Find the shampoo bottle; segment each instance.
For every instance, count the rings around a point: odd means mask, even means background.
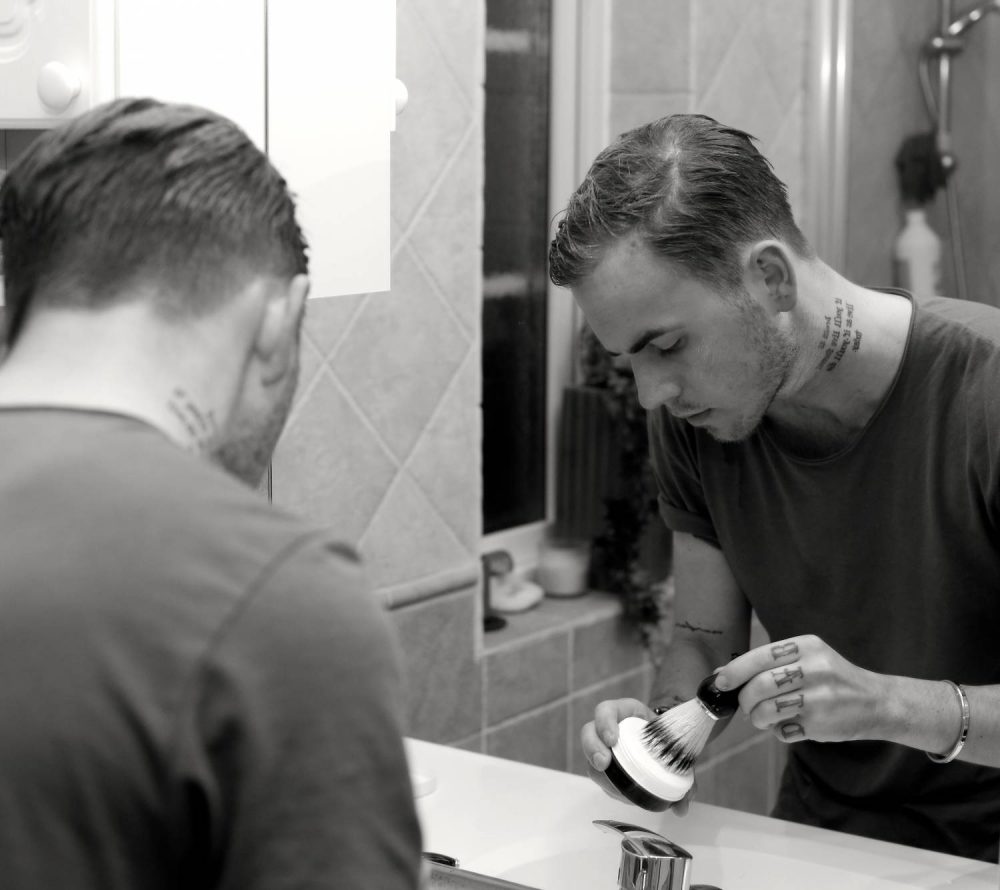
[[[895,265],[897,286],[910,291],[916,299],[924,299],[940,293],[941,240],[928,224],[923,207],[906,209],[905,225],[896,239],[893,250]]]

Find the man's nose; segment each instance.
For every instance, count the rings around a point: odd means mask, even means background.
[[[649,360],[640,356],[635,356],[632,363],[637,389],[639,402],[644,409],[650,410],[664,404],[669,404],[677,400],[681,393],[681,389],[675,375],[658,363]]]

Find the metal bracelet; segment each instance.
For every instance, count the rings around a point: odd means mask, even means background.
[[[961,710],[961,728],[957,741],[947,754],[941,755],[926,752],[931,761],[942,764],[952,762],[963,749],[968,735],[970,722],[970,706],[966,692],[962,686],[949,680],[944,680],[954,691],[958,698]]]

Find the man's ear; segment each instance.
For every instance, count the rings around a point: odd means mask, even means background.
[[[262,381],[266,386],[282,381],[294,364],[295,352],[298,348],[299,333],[309,290],[309,277],[300,273],[287,282],[276,282],[269,288],[265,298],[254,344],[254,351],[262,368]]]
[[[797,286],[794,266],[787,248],[777,240],[757,242],[750,250],[746,270],[749,280],[758,292],[766,292],[767,298],[775,311],[789,311],[794,307],[797,299]]]

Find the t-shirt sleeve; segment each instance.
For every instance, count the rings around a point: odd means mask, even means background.
[[[658,506],[660,514],[667,527],[675,531],[689,533],[718,545],[718,537],[707,507],[698,462],[697,445],[693,438],[686,435],[681,422],[674,421],[664,409],[656,409],[649,413],[649,435],[651,462],[658,489]]]
[[[213,886],[242,890],[294,888],[378,887],[384,890],[414,890],[418,885],[421,840],[401,735],[401,691],[396,648],[384,613],[365,583],[356,559],[348,549],[312,542],[297,546],[276,563],[235,612],[207,655],[182,735],[179,782],[183,807],[192,826],[192,871],[214,873]]]

